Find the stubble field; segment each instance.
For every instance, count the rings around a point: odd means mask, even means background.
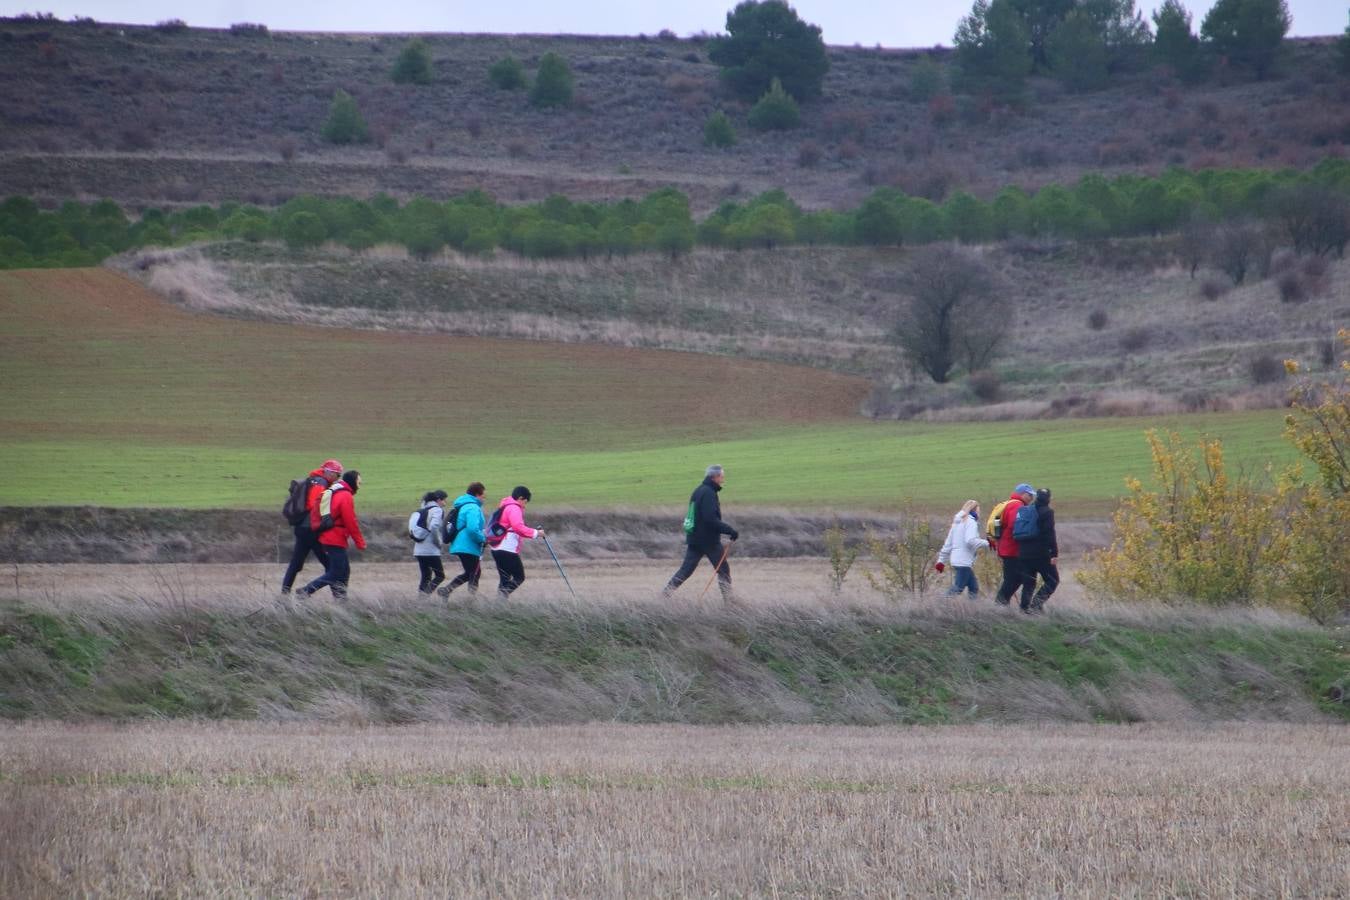
[[[1244,725],[1199,727],[717,728],[658,726],[337,728],[278,724],[144,724],[127,727],[34,723],[0,731],[0,797],[7,812],[0,827],[0,894],[25,897],[154,895],[614,897],[623,896],[1344,896],[1350,883],[1346,854],[1350,745],[1343,727]]]

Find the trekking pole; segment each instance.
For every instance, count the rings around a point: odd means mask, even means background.
[[[715,568],[713,575],[699,596],[699,600],[701,601],[720,573],[721,569],[727,558],[731,548],[735,541],[733,540],[726,545],[719,561]]]
[[[543,537],[544,542],[549,551],[558,570],[569,590],[574,601],[578,599],[562,566],[548,539],[547,533]]]

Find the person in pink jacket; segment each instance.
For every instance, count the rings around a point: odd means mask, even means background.
[[[544,535],[544,529],[531,527],[525,523],[523,514],[524,506],[531,500],[531,492],[526,486],[516,486],[509,497],[502,499],[488,526],[486,539],[499,574],[499,597],[505,600],[526,578],[520,554],[520,543],[522,539],[533,539]]]

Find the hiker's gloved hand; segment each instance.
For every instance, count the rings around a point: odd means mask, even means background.
[[[739,536],[739,532],[734,528],[730,530],[729,535],[732,542],[737,541]]]
[[[545,537],[546,533],[545,529],[541,527],[535,528],[537,537]]]
[[[934,568],[938,573],[942,573],[945,569],[945,564],[941,562],[936,562]]]

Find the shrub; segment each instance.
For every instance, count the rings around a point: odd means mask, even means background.
[[[808,168],[814,167],[819,164],[822,157],[822,151],[819,145],[813,141],[805,141],[799,146],[798,153],[798,163],[799,167]]]
[[[1108,315],[1104,310],[1098,309],[1091,312],[1088,317],[1087,322],[1090,329],[1094,331],[1101,331],[1108,324]]]
[[[573,76],[567,62],[558,54],[550,52],[543,56],[530,95],[530,104],[542,108],[565,107],[573,101],[574,83]]]
[[[132,125],[121,130],[119,134],[118,147],[124,151],[145,151],[153,148],[155,142],[152,134],[149,129],[141,125]]]
[[[1216,300],[1224,296],[1231,290],[1231,286],[1227,282],[1214,278],[1207,278],[1202,281],[1199,290],[1200,296],[1204,299],[1210,301]]]
[[[327,230],[322,219],[314,213],[308,212],[300,212],[290,217],[283,227],[283,238],[290,247],[295,248],[313,247],[322,243],[327,237]]]
[[[155,31],[163,33],[174,34],[183,32],[187,30],[189,26],[181,19],[175,18],[160,21],[153,26]]]
[[[528,154],[528,148],[526,142],[520,139],[513,139],[507,143],[507,151],[509,156],[514,159],[525,158]]]
[[[849,545],[846,531],[837,520],[824,531],[824,541],[831,567],[829,582],[833,592],[839,593],[848,574],[862,550],[862,546],[857,543]]]
[[[432,62],[429,49],[424,40],[414,39],[405,46],[397,58],[391,72],[392,79],[395,83],[424,85],[432,83],[433,77]]]
[[[526,74],[523,66],[515,57],[508,55],[493,63],[488,70],[489,81],[496,87],[503,90],[516,90],[525,88],[527,84]]]
[[[1287,303],[1295,303],[1302,302],[1307,299],[1307,291],[1301,276],[1296,272],[1286,272],[1278,278],[1277,285],[1281,301]]]
[[[923,56],[911,72],[909,84],[909,91],[912,98],[921,102],[929,100],[933,97],[947,92],[946,78],[941,67],[935,60],[928,56]]]
[[[706,121],[704,127],[704,143],[709,146],[723,148],[730,147],[736,143],[737,137],[730,121],[723,111],[717,109]]]
[[[280,156],[283,160],[288,162],[293,160],[297,151],[297,145],[294,139],[288,137],[282,139],[278,148]]]
[[[407,162],[409,155],[407,148],[400,144],[389,144],[385,149],[386,157],[389,162],[396,164],[403,164]]]
[[[1087,586],[1119,598],[1168,600],[1181,597],[1216,605],[1249,605],[1274,596],[1280,585],[1283,567],[1291,546],[1283,525],[1288,487],[1263,492],[1245,477],[1228,475],[1220,440],[1201,440],[1197,448],[1186,447],[1177,433],[1159,434],[1151,429],[1146,435],[1151,450],[1153,479],[1149,487],[1135,477],[1127,480],[1128,495],[1121,501],[1113,518],[1112,543],[1107,549],[1090,555],[1082,579]]]
[[[1283,379],[1286,374],[1283,362],[1268,354],[1261,354],[1254,357],[1249,361],[1248,370],[1253,382],[1258,385],[1270,384]]]
[[[270,33],[267,25],[259,23],[240,22],[231,24],[229,28],[229,33],[234,36],[253,37],[268,37]]]
[[[345,91],[338,89],[335,93],[329,109],[329,116],[322,129],[322,137],[330,143],[339,144],[364,143],[369,139],[369,129],[354,99]]]
[[[477,138],[481,136],[483,128],[483,121],[482,117],[476,114],[471,114],[464,119],[464,126],[468,134],[472,137]]]
[[[901,515],[900,536],[889,540],[869,532],[865,541],[869,555],[877,568],[865,572],[869,584],[887,599],[896,602],[923,594],[928,588],[933,575],[933,561],[942,542],[935,534],[927,519],[907,510]]]
[[[1120,338],[1120,346],[1122,350],[1132,353],[1145,349],[1151,341],[1152,335],[1149,329],[1144,326],[1136,326],[1125,331]]]
[[[761,96],[777,80],[794,96],[807,100],[820,96],[824,77],[830,66],[820,27],[803,22],[785,0],[743,0],[726,17],[726,36],[713,39],[708,53],[709,59],[722,68],[721,78],[726,86],[739,97],[748,100]]]
[[[800,113],[798,105],[791,95],[787,93],[780,81],[774,79],[768,92],[763,95],[750,111],[748,117],[749,125],[758,130],[787,130],[797,127],[800,122]]]
[[[948,94],[939,94],[929,99],[928,110],[931,121],[935,126],[942,127],[953,121],[956,115],[956,105],[953,97]]]
[[[1001,395],[1001,381],[997,374],[988,370],[979,370],[971,373],[967,379],[967,384],[975,397],[986,403],[998,400]]]

